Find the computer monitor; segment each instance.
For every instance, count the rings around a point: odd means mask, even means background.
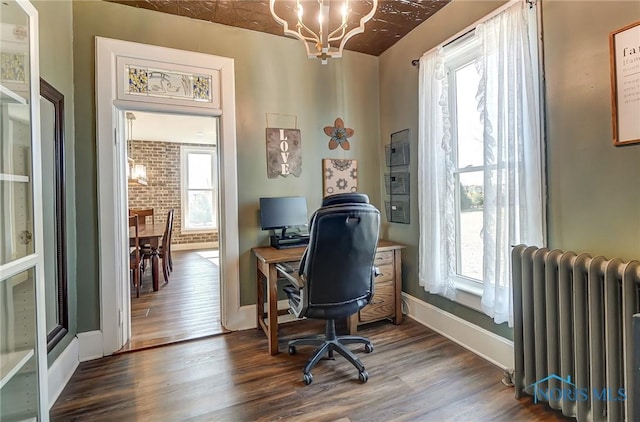
[[[306,225],[308,222],[306,197],[274,197],[272,198],[260,198],[260,222],[262,230],[268,230],[285,229],[291,227]]]

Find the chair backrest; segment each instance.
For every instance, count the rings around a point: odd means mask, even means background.
[[[322,204],[323,208],[325,206],[341,204],[350,203],[369,203],[369,199],[367,195],[362,193],[340,193],[338,194],[330,195],[324,198],[323,199]]]
[[[311,219],[309,243],[301,264],[300,273],[305,277],[305,298],[308,309],[307,314],[312,313],[314,307],[323,308],[322,313],[333,319],[352,314],[368,303],[373,293],[374,261],[378,240],[380,220],[380,212],[366,201],[339,203],[322,207],[315,212]]]
[[[151,222],[153,225],[154,221],[154,209],[152,208],[146,208],[142,209],[129,209],[129,216],[136,215],[138,215],[139,219],[139,225],[146,225],[147,220],[147,217],[151,217]]]
[[[174,209],[170,209],[167,214],[167,218],[165,228],[164,234],[162,240],[162,248],[166,251],[168,248],[170,244],[171,240],[171,236],[173,224],[174,213]]]
[[[128,216],[128,228],[135,227],[134,231],[135,235],[133,240],[130,235],[130,248],[132,248],[132,257],[134,258],[130,263],[130,268],[136,268],[140,261],[140,256],[139,233],[139,219],[138,215]]]

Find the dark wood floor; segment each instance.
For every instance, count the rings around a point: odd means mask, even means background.
[[[366,384],[359,383],[357,372],[347,361],[339,356],[334,361],[322,360],[313,371],[314,382],[306,387],[302,382],[302,368],[311,350],[300,346],[296,355],[290,356],[285,352],[269,356],[265,334],[256,330],[240,331],[203,339],[113,356],[81,364],[51,410],[52,421],[86,420],[91,421],[256,421],[284,420],[307,421],[559,421],[566,419],[543,405],[533,405],[530,398],[515,400],[513,389],[502,385],[500,370],[454,343],[409,319],[399,326],[386,323],[367,327],[359,332],[373,340],[375,351],[366,355],[360,346],[354,347],[371,376]],[[280,325],[282,341],[307,333],[317,333],[324,328],[315,320]],[[279,350],[287,350],[282,342]]]
[[[174,271],[170,273],[169,283],[165,283],[160,271],[161,282],[159,292],[152,291],[151,269],[148,264],[144,274],[140,297],[136,298],[134,293],[131,298],[132,312],[131,318],[132,330],[131,340],[119,352],[129,351],[219,334],[225,331],[222,327],[220,317],[220,300],[219,267],[216,263],[218,250],[204,250],[200,251],[172,251]]]

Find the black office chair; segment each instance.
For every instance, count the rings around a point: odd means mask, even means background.
[[[374,350],[369,339],[359,336],[336,336],[335,320],[349,317],[367,305],[373,296],[373,281],[378,271],[373,265],[378,241],[380,214],[364,194],[339,194],[325,198],[322,206],[311,218],[309,244],[301,260],[298,274],[287,273],[285,268],[279,268],[280,272],[296,285],[288,285],[284,289],[289,299],[290,310],[295,316],[326,320],[325,335],[293,340],[288,343],[289,354],[296,354],[296,346],[303,345],[319,346],[303,369],[303,381],[307,386],[314,380],[310,371],[325,354],[332,360],[334,350],[342,355],[358,369],[360,382],[367,382],[368,374],[363,364],[345,345],[363,343],[368,354]]]

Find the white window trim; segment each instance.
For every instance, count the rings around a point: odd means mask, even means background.
[[[212,190],[214,205],[214,221],[218,219],[218,207],[217,200],[218,186],[216,174],[217,174],[217,161],[216,146],[207,147],[199,146],[182,145],[180,148],[181,164],[180,180],[181,196],[181,234],[206,234],[218,232],[218,222],[216,221],[216,227],[203,229],[201,228],[188,228],[186,224],[188,195],[187,180],[188,175],[187,168],[187,157],[189,153],[202,153],[211,154],[213,163],[212,170],[212,179],[214,183]]]
[[[476,310],[482,312],[481,300],[483,292],[483,286],[481,282],[465,277],[456,275],[452,277],[456,290],[455,302]]]

